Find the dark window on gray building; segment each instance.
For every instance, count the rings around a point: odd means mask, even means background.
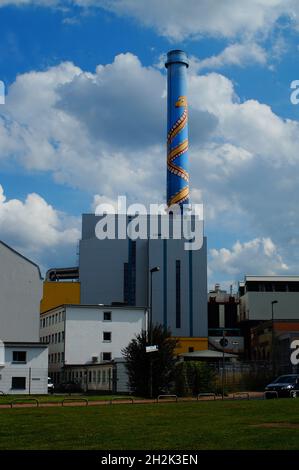
[[[112,334],[110,333],[112,332],[103,332],[103,341],[111,341]]]
[[[26,388],[26,377],[12,377],[12,383],[11,388],[15,390],[25,390]]]
[[[176,328],[181,328],[181,264],[180,260],[176,260]]]
[[[16,363],[26,363],[27,361],[27,355],[26,351],[13,351],[13,362]]]
[[[112,312],[110,311],[105,311],[103,315],[104,322],[105,321],[111,321],[112,319]]]
[[[101,357],[103,357],[103,361],[110,361],[111,359],[111,352],[103,352],[103,356]]]

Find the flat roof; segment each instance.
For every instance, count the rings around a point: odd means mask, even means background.
[[[268,276],[250,275],[246,275],[244,279],[244,282],[263,282],[261,281],[268,282],[266,281],[273,282],[299,282],[299,275],[291,275],[287,276],[279,275]]]
[[[207,358],[213,358],[217,359],[218,358],[222,358],[223,356],[223,352],[212,350],[198,350],[200,351],[195,351],[186,353],[182,353],[178,356],[186,357],[190,357]],[[234,354],[226,353],[224,353],[224,357],[226,358],[238,358],[238,355]]]
[[[39,347],[44,347],[44,348],[48,347],[48,345],[44,343],[38,342],[17,342],[7,341],[3,341],[3,342],[5,346],[18,347],[34,347],[38,348]]]
[[[84,308],[89,309],[94,308],[111,310],[114,309],[138,310],[145,310],[149,307],[141,306],[117,305],[95,304],[61,304],[46,311],[40,314],[41,316],[49,313],[58,309],[65,308],[65,307],[80,308]]]

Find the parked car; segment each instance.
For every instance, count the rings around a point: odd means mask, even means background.
[[[265,387],[265,398],[272,398],[276,395],[270,392],[277,392],[278,397],[285,397],[289,398],[292,397],[296,397],[297,395],[296,391],[298,391],[298,397],[299,395],[299,374],[291,374],[285,375],[280,376],[273,381]]]
[[[53,394],[54,392],[54,385],[51,378],[49,376],[48,379],[48,393]]]
[[[74,381],[72,381],[68,382],[60,383],[57,387],[57,391],[61,393],[82,393],[83,391],[81,384]]]

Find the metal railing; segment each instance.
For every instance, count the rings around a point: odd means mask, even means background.
[[[39,400],[35,398],[19,398],[12,400],[10,403],[10,407],[13,408],[13,405],[16,404],[22,405],[23,404],[29,404],[33,402],[36,404],[36,407],[39,407]]]
[[[164,395],[159,395],[157,398],[157,403],[158,403],[164,399],[168,399],[170,398],[174,399],[175,402],[178,402],[178,396],[174,394],[162,394]]]

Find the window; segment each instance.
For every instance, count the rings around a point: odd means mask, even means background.
[[[103,357],[103,361],[110,361],[111,359],[111,352],[103,352],[103,356],[101,357]]]
[[[25,363],[27,362],[26,358],[27,354],[26,351],[13,351],[13,362],[16,363]]]
[[[11,388],[15,390],[25,390],[26,388],[26,377],[12,377],[12,381]]]
[[[55,323],[59,322],[58,321],[58,313],[56,313],[55,316]]]
[[[180,260],[176,260],[176,328],[181,328],[181,267]]]
[[[106,342],[111,342],[112,334],[111,332],[103,332],[103,341]]]
[[[64,352],[62,352],[61,355],[61,361],[63,364],[64,360]]]
[[[90,370],[88,373],[88,382],[91,383],[92,381],[92,373]]]
[[[93,374],[93,382],[96,383],[96,372],[94,369]]]
[[[103,370],[102,375],[102,384],[105,384],[106,382],[106,372],[107,371]]]
[[[101,370],[98,370],[98,383],[101,383]]]
[[[104,321],[111,321],[112,319],[112,312],[110,311],[106,311],[105,313],[104,311],[104,315],[103,317]]]
[[[58,363],[60,363],[60,353],[58,353]]]
[[[65,333],[63,330],[62,335],[62,341],[64,341],[65,337]]]
[[[60,343],[61,339],[61,334],[59,331],[58,336],[58,343]]]

